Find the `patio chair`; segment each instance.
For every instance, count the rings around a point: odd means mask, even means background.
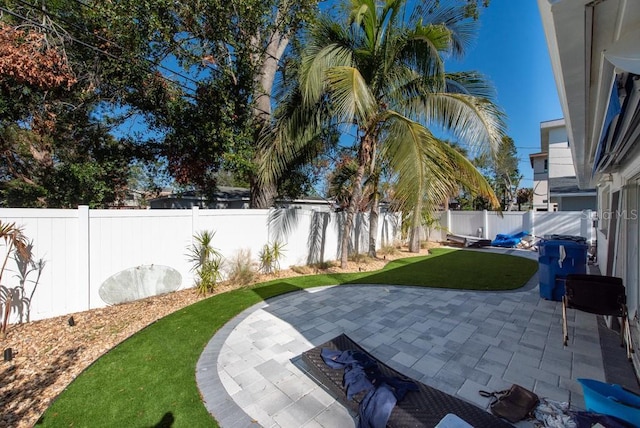
[[[620,326],[621,346],[626,346],[627,357],[631,362],[631,355],[634,351],[628,320],[628,312],[626,304],[626,291],[621,278],[616,277],[584,274],[568,274],[565,281],[565,293],[562,299],[563,333],[564,346],[568,345],[567,309],[571,308],[590,313],[606,316],[614,316],[620,318]]]
[[[407,377],[379,361],[376,361],[378,368],[383,375],[414,383],[418,390],[411,390],[394,406],[387,423],[387,427],[434,427],[449,414],[455,415],[475,428],[494,428],[511,427],[512,425],[475,405]],[[344,370],[329,367],[322,358],[321,351],[325,348],[332,350],[344,351],[349,350],[361,352],[371,359],[376,359],[346,335],[342,334],[321,345],[303,353],[301,358],[311,378],[333,395],[346,407],[357,415],[360,403],[365,395],[364,391],[356,394],[352,399],[348,399],[343,383]]]

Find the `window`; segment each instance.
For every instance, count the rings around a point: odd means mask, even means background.
[[[546,172],[548,171],[548,159],[544,159],[544,162],[543,171]]]

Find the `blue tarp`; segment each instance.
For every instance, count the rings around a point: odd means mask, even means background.
[[[498,234],[494,240],[491,243],[492,246],[511,248],[516,247],[521,241],[525,237],[529,235],[529,232],[523,231],[518,233],[510,235],[508,234]]]

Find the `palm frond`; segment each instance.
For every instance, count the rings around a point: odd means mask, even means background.
[[[317,46],[310,46],[302,60],[301,75],[301,83],[300,87],[304,97],[307,102],[312,104],[318,102],[324,92],[327,72],[330,68],[338,66],[350,66],[352,63],[352,52],[344,47],[337,44],[331,44],[316,50]]]
[[[365,123],[370,116],[375,113],[377,106],[375,97],[370,91],[369,86],[357,68],[341,66],[328,69],[326,73],[328,87],[334,109],[334,113],[341,119],[338,121],[348,123],[355,119],[360,123]]]
[[[461,187],[467,190],[474,196],[481,196],[487,198],[493,209],[500,209],[500,202],[495,193],[491,185],[482,174],[469,159],[453,147],[441,141],[443,151],[447,153],[452,163],[456,165],[456,184]]]
[[[495,152],[498,148],[501,140],[505,133],[504,114],[498,107],[488,99],[459,93],[433,93],[417,97],[407,102],[407,107],[421,116],[421,120],[427,124],[439,126],[451,133],[465,143],[473,155],[488,150]]]
[[[414,28],[403,33],[401,39],[404,43],[399,46],[398,57],[401,63],[410,68],[419,75],[423,77],[429,76],[440,75],[444,73],[444,66],[442,55],[449,47],[451,42],[451,33],[447,27],[443,25],[419,25]]]
[[[445,92],[454,93],[460,93],[488,99],[495,99],[495,90],[492,84],[480,73],[473,71],[467,71],[465,72],[447,73],[445,77],[447,87]]]
[[[387,160],[390,167],[394,172],[394,178],[396,191],[395,196],[399,205],[399,209],[405,209],[421,202],[425,193],[430,187],[436,186],[432,190],[432,195],[441,201],[440,194],[446,194],[447,190],[435,184],[449,182],[456,168],[449,162],[449,158],[440,148],[437,140],[430,131],[421,124],[391,111],[385,127],[385,139],[381,155]]]
[[[426,24],[442,24],[446,26],[451,33],[451,37],[449,51],[452,56],[459,58],[463,57],[477,33],[478,22],[468,17],[466,13],[465,6],[466,2],[462,2],[457,0],[428,0],[430,1],[421,2],[417,5],[411,17],[410,22],[423,22]]]
[[[327,137],[333,127],[332,116],[328,111],[328,104],[321,100],[313,106],[303,102],[299,91],[292,91],[280,104],[276,114],[276,120],[272,127],[262,134],[260,140],[262,158],[259,164],[258,179],[264,183],[273,183],[285,174],[293,161],[298,159],[311,161],[320,150]]]

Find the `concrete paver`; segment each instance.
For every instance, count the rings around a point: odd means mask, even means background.
[[[584,408],[581,389],[575,379],[582,377],[604,380],[605,376],[599,341],[597,316],[588,314],[575,314],[570,310],[571,346],[562,347],[560,303],[539,298],[536,274],[527,286],[512,292],[485,292],[372,285],[325,287],[300,291],[271,299],[246,310],[218,331],[204,351],[197,366],[196,377],[206,406],[222,427],[348,427],[356,425],[349,412],[310,378],[301,367],[300,354],[342,333],[348,335],[381,361],[419,381],[486,408],[489,400],[480,396],[477,391],[506,389],[514,382],[531,389],[543,397],[571,402],[573,407]]]

